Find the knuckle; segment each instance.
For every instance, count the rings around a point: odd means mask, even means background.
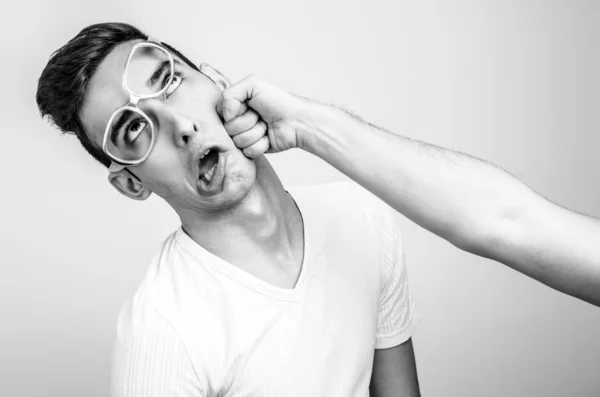
[[[224,102],[230,102],[233,98],[230,88],[226,88],[222,93],[222,97]]]
[[[259,115],[253,110],[249,108],[246,113],[246,117],[248,118],[248,122],[252,124],[252,125],[256,124],[259,120]]]
[[[262,80],[258,74],[253,74],[255,73],[248,75],[248,81],[254,85],[258,85]]]
[[[254,73],[249,75],[247,75],[242,81],[244,85],[249,85],[251,86],[253,84],[255,77]]]
[[[241,134],[233,137],[232,140],[233,140],[235,145],[239,147],[242,147],[244,143],[244,136]]]
[[[264,134],[265,133],[258,128],[256,128],[253,130],[253,134],[252,134],[254,139],[253,142],[255,143],[257,143],[263,138]]]
[[[249,157],[253,157],[253,151],[252,147],[246,147],[248,148],[244,148],[243,151],[244,154]]]
[[[264,134],[265,130],[261,121],[258,121],[252,128],[256,135],[262,136]]]
[[[226,122],[224,125],[225,129],[229,135],[235,135],[239,133],[240,132],[238,126],[237,128],[237,124],[233,122],[234,120],[232,121]]]

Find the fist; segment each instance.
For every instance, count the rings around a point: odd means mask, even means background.
[[[271,152],[267,125],[253,109],[246,109],[244,113],[224,123],[224,126],[227,132],[231,137],[235,145],[249,158],[255,158],[267,152]]]
[[[265,153],[277,153],[288,149],[300,147],[299,132],[302,117],[306,107],[306,100],[289,93],[254,76],[250,76],[225,89],[222,94],[222,98],[217,108],[224,120],[225,129],[232,138],[237,147],[243,150],[244,154],[251,158],[255,158]]]

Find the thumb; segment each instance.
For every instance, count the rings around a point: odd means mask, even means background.
[[[247,102],[251,101],[254,94],[255,84],[255,80],[253,76],[249,76],[237,83],[225,89],[222,94],[222,100],[220,106],[219,106],[221,110],[223,119],[227,122],[240,115],[244,114],[248,108]]]

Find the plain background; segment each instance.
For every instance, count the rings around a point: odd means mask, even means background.
[[[1,27],[3,92],[0,96],[2,115],[0,235],[1,255],[0,395],[7,396],[107,396],[108,368],[118,310],[135,290],[160,242],[179,225],[173,211],[157,197],[140,204],[120,196],[106,181],[106,171],[86,154],[73,136],[63,136],[39,119],[34,99],[37,80],[50,54],[90,23],[124,20],[177,47],[196,62],[208,61],[236,81],[253,72],[293,92],[349,108],[369,120],[401,134],[473,154],[501,165],[547,198],[575,210],[600,217],[600,117],[600,3],[596,1],[321,1],[95,1],[23,1],[3,5]],[[407,221],[403,231],[413,293],[423,318],[414,340],[423,396],[600,396],[600,309],[561,294],[493,262],[464,253]],[[304,153],[295,151],[270,157],[287,186],[342,180],[343,176],[323,162]]]

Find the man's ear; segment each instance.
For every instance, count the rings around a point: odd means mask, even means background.
[[[223,74],[206,63],[202,63],[199,67],[200,72],[206,76],[214,82],[223,92],[226,88],[230,86],[230,82]]]
[[[119,171],[109,173],[108,179],[111,185],[122,194],[134,200],[145,200],[153,193],[148,189],[138,180],[133,177],[125,168]]]

